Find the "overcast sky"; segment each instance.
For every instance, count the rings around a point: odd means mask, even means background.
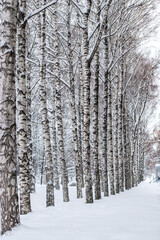
[[[153,12],[154,16],[154,22],[150,24],[151,25],[147,27],[154,29],[154,25],[156,25],[157,26],[155,30],[150,34],[148,35],[148,39],[144,41],[141,47],[141,49],[143,53],[151,58],[156,58],[160,60],[160,2],[157,6],[157,7],[156,11]],[[156,124],[160,123],[160,65],[159,67],[159,74],[157,74],[157,78],[156,83],[159,87],[158,93],[159,91],[159,96],[157,100],[157,106],[154,112],[150,118],[149,117],[148,128],[151,132]]]

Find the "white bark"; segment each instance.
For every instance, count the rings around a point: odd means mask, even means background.
[[[68,50],[69,70],[69,74],[71,90],[71,98],[72,116],[72,129],[74,148],[74,153],[75,161],[76,173],[77,191],[77,198],[82,198],[82,169],[80,156],[79,151],[78,138],[77,119],[76,112],[75,93],[75,80],[73,70],[73,65],[72,60],[73,62],[73,57],[71,45],[71,15],[70,17],[71,11],[71,2],[70,0],[67,2],[68,8],[67,10],[68,14],[67,21],[68,35],[67,42],[68,46]]]
[[[95,193],[95,199],[100,199],[101,197],[101,190],[100,177],[99,150],[99,75],[100,67],[99,52],[99,48],[98,48],[96,53],[95,54],[95,77],[94,81],[93,98],[93,152],[94,170],[94,175]],[[97,18],[96,20],[98,24],[100,20],[100,1],[98,0],[96,1],[97,7]]]
[[[118,80],[119,80],[117,75],[115,82],[115,86],[114,101],[115,108],[114,115],[114,151],[115,155],[114,153],[115,161],[115,173],[116,189],[116,193],[119,193],[120,190],[119,185],[119,162],[118,145]]]
[[[109,52],[108,45],[108,40],[109,39],[105,38],[104,47],[104,60],[106,71],[105,70],[104,93],[104,98],[103,115],[103,131],[102,154],[102,162],[104,166],[103,176],[104,190],[104,196],[109,196],[109,192],[108,177],[108,153],[107,155],[108,149],[108,143],[107,139],[108,130],[107,132],[108,124],[108,117],[107,119],[108,113],[108,86],[109,76],[108,69],[109,61],[108,50]],[[106,23],[105,32],[105,36],[107,33],[107,24],[109,23]]]
[[[115,181],[114,174],[115,176],[114,167],[113,148],[113,129],[112,112],[112,99],[113,101],[112,92],[112,84],[109,78],[108,85],[108,119],[107,117],[108,123],[107,133],[108,141],[108,152],[109,170],[110,188],[110,194],[113,195],[115,194]]]
[[[89,51],[88,36],[88,31],[89,31],[88,27],[88,23],[89,15],[91,8],[91,1],[87,0],[86,6],[86,10],[83,16],[84,25],[85,27],[83,31],[83,49],[84,69],[84,147],[83,152],[84,150],[84,160],[83,158],[84,163],[84,167],[86,194],[86,203],[93,203],[93,199],[92,182],[91,170],[90,155],[90,76],[91,78],[90,64],[87,58],[88,58]]]
[[[52,153],[50,135],[50,131],[49,126],[47,105],[46,98],[46,66],[45,57],[46,37],[45,33],[46,29],[46,16],[45,9],[42,14],[42,20],[41,35],[40,54],[40,85],[39,83],[40,97],[41,109],[42,123],[44,140],[45,150],[45,158],[46,178],[46,182],[47,186],[46,187],[46,206],[54,206],[54,179],[53,168]]]
[[[28,63],[27,72],[27,152],[29,163],[29,167],[30,185],[30,191],[31,193],[35,192],[35,173],[33,160],[32,155],[32,128],[31,123],[32,119],[31,112],[31,78],[30,73],[31,69],[31,65],[32,64]]]
[[[20,25],[20,23],[24,21],[26,10],[26,2],[27,1],[23,0],[19,2],[19,9],[18,14],[19,18],[18,37],[18,50],[17,73],[17,126],[17,146],[18,158],[19,166],[20,188],[20,213],[22,214],[26,214],[30,212],[31,211],[30,194],[30,188],[29,165],[29,161],[27,153],[27,119],[26,113],[27,115],[26,107],[27,103],[26,98],[26,25]]]
[[[16,226],[20,221],[19,216],[18,196],[17,181],[17,173],[16,169],[17,165],[16,158],[16,115],[15,111],[16,107],[16,99],[15,76],[15,66],[16,42],[17,14],[17,0],[9,0],[7,1],[3,1],[2,10],[2,23],[0,54],[0,77],[1,81],[0,96],[0,156],[0,187],[1,229],[1,234],[3,234],[7,231]]]
[[[61,99],[61,89],[60,72],[59,55],[58,36],[58,32],[56,24],[57,24],[57,13],[55,10],[55,15],[54,22],[55,20],[54,31],[54,44],[55,62],[55,71],[56,89],[56,104],[57,122],[57,133],[58,143],[57,141],[60,156],[59,156],[61,167],[62,178],[63,196],[63,200],[64,202],[68,202],[69,201],[68,182],[68,176],[66,166],[64,149],[63,130],[62,112]]]

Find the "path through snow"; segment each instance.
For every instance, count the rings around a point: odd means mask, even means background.
[[[56,207],[45,208],[45,187],[43,186],[37,185],[37,192],[32,195],[32,213],[21,217],[21,225],[9,233],[2,237],[2,240],[160,240],[160,184],[143,182],[137,187],[133,189],[117,195],[95,201],[94,204],[85,204],[84,199],[80,200],[76,199],[76,187],[70,187],[70,203],[62,203],[62,193],[56,190]]]

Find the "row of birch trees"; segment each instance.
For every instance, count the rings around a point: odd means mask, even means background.
[[[35,183],[46,184],[46,206],[55,206],[54,191],[62,188],[64,202],[69,202],[69,184],[76,185],[77,191],[77,198],[81,198],[85,195],[86,203],[93,203],[94,199],[99,199],[122,192],[138,185],[144,178],[144,151],[146,123],[145,113],[148,106],[155,96],[154,73],[157,67],[156,61],[143,56],[141,52],[140,44],[151,32],[147,25],[152,21],[152,13],[155,1],[149,0],[64,0],[51,1],[43,0],[0,0],[0,7],[0,98],[0,195],[1,217],[1,233],[3,234],[20,223],[20,214],[28,214],[31,210],[30,193],[35,192]],[[20,194],[18,198],[18,185]]]

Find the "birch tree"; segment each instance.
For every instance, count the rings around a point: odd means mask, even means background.
[[[55,11],[56,15],[55,13],[54,22],[55,22],[54,29],[54,43],[55,61],[55,72],[56,90],[56,103],[57,121],[57,132],[58,142],[58,146],[60,157],[59,156],[61,167],[62,178],[63,196],[63,200],[64,202],[68,202],[69,201],[68,182],[68,176],[66,166],[64,148],[63,129],[62,113],[61,98],[61,86],[60,77],[61,79],[60,71],[59,54],[58,36],[57,23],[57,12]]]
[[[19,22],[18,31],[18,49],[17,72],[17,86],[18,84],[17,91],[17,147],[19,167],[20,185],[20,213],[22,214],[26,214],[31,211],[30,195],[29,162],[28,156],[27,153],[27,133],[26,104],[27,106],[26,97],[26,23],[23,24],[24,18],[25,18],[26,8],[26,0],[25,2],[24,0],[19,2],[19,7],[18,18]]]
[[[85,177],[86,197],[86,203],[93,203],[93,199],[92,182],[91,170],[90,155],[90,79],[91,75],[90,68],[90,63],[87,58],[88,58],[89,53],[88,34],[88,30],[89,16],[91,9],[91,2],[92,1],[88,0],[86,2],[85,11],[83,14],[83,22],[84,26],[83,33],[83,49],[84,69],[84,87],[83,85],[84,93],[84,151],[84,171]]]
[[[31,120],[32,122],[31,109],[31,78],[30,74],[31,64],[28,64],[27,71],[27,85],[26,83],[27,94],[26,98],[27,102],[27,110],[26,108],[27,114],[27,152],[29,163],[29,173],[30,191],[31,193],[35,192],[35,175],[34,164],[32,154],[32,126]]]
[[[103,139],[102,154],[102,162],[104,166],[103,179],[104,177],[103,183],[104,181],[104,196],[109,196],[109,192],[108,177],[108,156],[107,151],[108,153],[108,146],[107,148],[108,143],[107,138],[108,130],[107,132],[108,123],[107,119],[108,107],[108,75],[109,77],[108,69],[109,61],[108,50],[109,52],[108,45],[108,40],[109,39],[105,38],[104,43],[104,62],[105,66],[104,83],[104,94],[103,92],[104,98],[103,116],[103,136],[102,141]],[[107,30],[107,26],[108,22],[106,22],[106,25],[104,33],[106,36],[108,32]]]
[[[59,177],[58,162],[57,145],[57,141],[56,124],[56,101],[55,92],[56,94],[55,87],[55,82],[53,79],[53,94],[52,111],[52,126],[53,132],[52,130],[53,137],[52,141],[53,141],[52,147],[53,149],[53,153],[52,158],[53,156],[54,170],[55,187],[58,191],[60,188]]]
[[[10,230],[18,224],[20,220],[19,217],[18,194],[17,183],[17,177],[16,144],[16,111],[15,113],[16,105],[16,99],[15,76],[15,67],[16,45],[17,14],[18,1],[13,0],[8,1],[3,1],[2,10],[2,19],[1,26],[2,30],[1,35],[0,58],[0,77],[1,81],[0,96],[0,153],[1,157],[0,162],[0,193],[1,215],[1,234],[3,234],[7,231]]]
[[[72,116],[72,128],[74,147],[74,153],[76,169],[76,173],[77,191],[77,198],[82,198],[82,180],[81,161],[79,152],[78,139],[78,135],[77,118],[76,113],[75,94],[75,80],[73,70],[73,57],[71,45],[71,0],[67,1],[68,9],[67,8],[68,13],[67,20],[68,36],[67,40],[68,48],[68,52],[69,70],[69,74],[71,90],[71,98]]]
[[[41,34],[40,53],[40,82],[39,86],[40,92],[40,101],[41,105],[42,121],[43,130],[44,138],[45,152],[45,154],[46,182],[47,185],[46,188],[46,206],[54,206],[54,183],[53,168],[52,155],[51,142],[49,124],[48,117],[48,113],[46,99],[46,66],[45,57],[46,37],[46,32],[45,34],[46,28],[46,11],[45,9],[42,13],[42,17]],[[47,2],[44,0],[44,4],[45,3]]]
[[[97,51],[95,54],[95,75],[94,84],[93,103],[93,152],[94,170],[94,174],[95,192],[95,199],[100,199],[101,197],[101,191],[100,178],[99,153],[99,113],[99,71],[100,66],[99,55],[99,49],[97,49]],[[100,2],[101,1],[97,0],[96,5],[97,3],[97,10],[96,8],[97,14],[97,18],[96,20],[98,24],[100,21]]]

